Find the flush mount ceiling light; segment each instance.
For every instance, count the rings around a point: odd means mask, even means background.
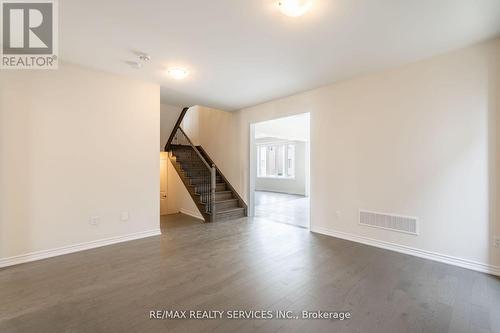
[[[308,11],[309,11],[312,5],[313,0],[281,0],[278,2],[278,6],[282,14],[291,17],[298,17],[304,15]]]
[[[172,67],[174,68],[169,68],[167,72],[173,79],[177,80],[181,80],[185,78],[189,75],[189,73],[186,69],[178,67]]]

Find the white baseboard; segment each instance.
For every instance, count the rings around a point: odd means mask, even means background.
[[[181,214],[182,213],[198,219],[204,220],[203,216],[198,212],[194,212],[190,210],[182,208],[180,210]]]
[[[118,243],[144,238],[162,234],[160,228],[150,230],[119,236],[82,243],[46,250],[29,253],[6,258],[0,258],[0,268],[29,262],[53,257],[76,252],[82,251]]]
[[[311,231],[314,232],[363,244],[385,249],[418,257],[440,262],[494,275],[500,276],[500,266],[496,266],[451,256],[438,253],[397,244],[357,235],[334,230],[327,228],[311,226]]]

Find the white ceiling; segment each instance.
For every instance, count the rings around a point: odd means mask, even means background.
[[[276,138],[286,140],[303,141],[308,143],[310,136],[310,114],[308,113],[276,119],[255,124],[255,139],[270,138]]]
[[[162,101],[169,104],[187,106],[198,104],[226,110],[235,110],[324,85],[353,76],[415,61],[497,36],[500,31],[500,0],[316,0],[312,10],[303,17],[291,18],[281,15],[273,0],[59,0],[60,22],[60,56],[65,61],[158,83],[162,86]],[[192,74],[183,81],[175,81],[164,75],[168,66],[185,66]],[[148,52],[152,57],[152,61],[139,70],[131,68],[127,61],[136,61],[135,52]]]

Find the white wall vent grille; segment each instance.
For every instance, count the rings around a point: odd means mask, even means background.
[[[397,215],[381,213],[359,210],[359,224],[373,227],[396,231],[416,235],[418,235],[418,220],[416,217],[412,217]]]

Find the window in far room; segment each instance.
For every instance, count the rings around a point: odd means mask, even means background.
[[[259,160],[257,173],[260,178],[266,177],[279,178],[294,178],[295,174],[295,143],[272,143],[270,144],[260,144],[257,146],[258,162]]]

